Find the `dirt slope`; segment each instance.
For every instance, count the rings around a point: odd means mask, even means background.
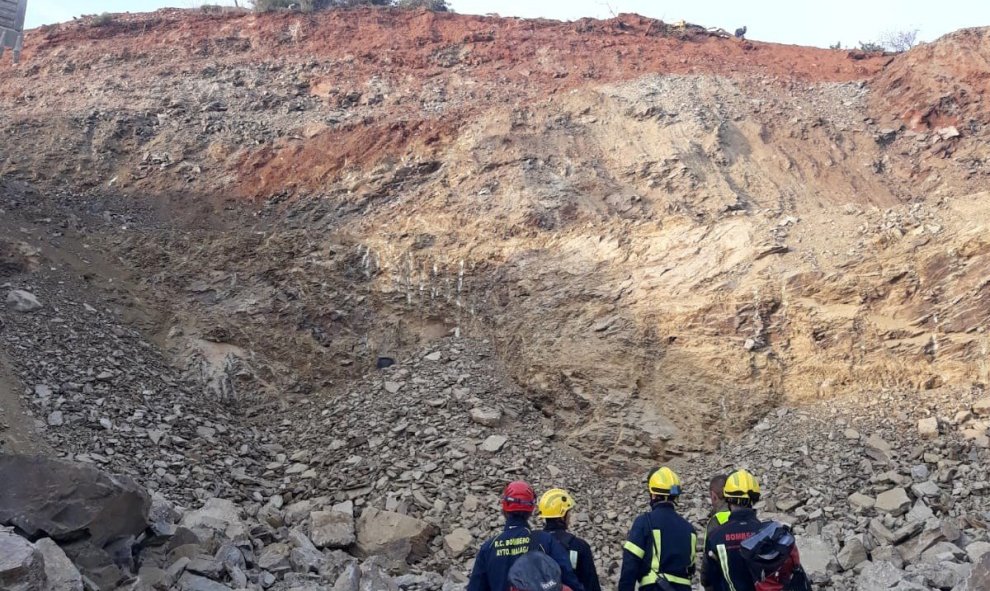
[[[0,171],[41,185],[88,192],[100,212],[107,194],[150,206],[152,217],[106,206],[106,217],[121,226],[101,237],[106,247],[143,275],[148,295],[171,314],[159,333],[164,345],[183,352],[205,341],[237,347],[254,366],[259,388],[281,395],[318,391],[332,397],[380,354],[399,356],[447,333],[491,338],[509,373],[546,412],[558,412],[569,443],[605,467],[708,447],[715,433],[734,433],[778,403],[887,388],[965,387],[986,381],[986,206],[987,155],[981,94],[987,54],[986,30],[966,31],[893,58],[691,35],[639,16],[569,23],[363,9],[314,16],[230,14],[172,11],[119,17],[103,27],[84,21],[32,32],[22,66],[0,65],[0,135],[24,147],[3,153]],[[907,111],[959,90],[966,84],[955,118],[899,127]],[[960,55],[950,77],[924,76]]]

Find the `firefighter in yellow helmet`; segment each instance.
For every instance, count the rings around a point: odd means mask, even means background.
[[[690,591],[695,562],[697,537],[694,527],[676,512],[676,504],[681,493],[681,483],[677,474],[667,467],[662,467],[650,473],[647,482],[651,510],[637,517],[633,523],[623,547],[623,558],[618,591],[634,591],[638,582],[640,591]]]
[[[752,506],[759,501],[761,493],[759,482],[752,474],[745,470],[737,470],[727,477],[722,494],[731,512],[725,524],[715,527],[707,536],[705,547],[705,564],[703,570],[705,588],[717,591],[755,591],[755,584],[750,569],[740,552],[742,542],[759,532],[763,525]]]
[[[576,574],[578,579],[587,591],[601,591],[600,581],[597,572],[593,555],[589,544],[569,531],[571,510],[577,502],[566,490],[557,488],[546,491],[541,497],[538,504],[539,514],[545,522],[544,530],[558,540],[568,552],[571,565]]]

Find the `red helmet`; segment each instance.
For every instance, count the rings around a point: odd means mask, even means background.
[[[502,504],[502,510],[506,512],[525,512],[532,513],[536,505],[536,496],[532,487],[524,481],[513,481],[508,484],[504,490],[501,498]]]

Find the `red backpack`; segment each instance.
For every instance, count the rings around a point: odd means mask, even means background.
[[[795,538],[787,525],[772,521],[767,523],[753,536],[744,541],[741,546],[741,554],[748,566],[753,578],[755,591],[811,591],[810,581],[800,563],[800,557]]]

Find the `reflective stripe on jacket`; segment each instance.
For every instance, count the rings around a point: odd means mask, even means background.
[[[714,591],[755,591],[755,585],[749,568],[740,552],[741,543],[759,531],[762,525],[753,509],[737,509],[731,513],[725,524],[716,528],[709,534],[705,548],[705,564],[704,571],[707,582]]]

